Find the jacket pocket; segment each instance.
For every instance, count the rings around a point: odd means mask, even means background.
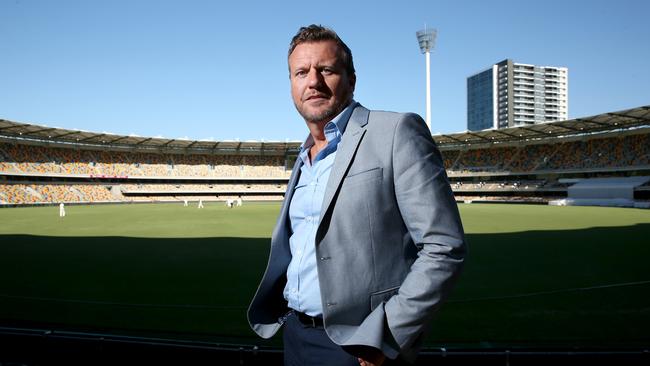
[[[370,299],[371,311],[375,309],[381,303],[389,300],[393,296],[398,293],[400,286],[396,286],[387,289],[375,292],[370,295]]]
[[[377,179],[381,179],[383,171],[382,167],[377,167],[371,169],[359,172],[351,172],[346,176],[344,180],[344,184],[349,184],[358,182],[362,182]]]

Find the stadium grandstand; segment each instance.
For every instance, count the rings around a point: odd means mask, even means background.
[[[200,141],[119,135],[55,128],[0,119],[0,206],[39,205],[66,203],[98,203],[174,201],[223,201],[240,197],[245,200],[280,200],[283,196],[301,142],[278,142]],[[635,108],[568,120],[503,129],[433,135],[439,147],[457,200],[470,203],[482,201],[569,204],[584,198],[590,203],[615,205],[646,204],[650,199],[650,105]],[[580,190],[571,188],[595,178],[606,184],[595,184]],[[580,193],[574,201],[572,191]],[[610,192],[606,197],[602,195],[603,190]],[[614,191],[621,193],[612,197]]]

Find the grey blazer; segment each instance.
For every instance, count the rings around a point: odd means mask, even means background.
[[[388,358],[401,357],[411,362],[415,359],[424,334],[433,315],[447,296],[463,264],[466,250],[463,230],[457,207],[444,169],[441,156],[424,121],[418,115],[371,111],[359,105],[353,112],[341,140],[325,193],[316,240],[317,268],[321,293],[325,331],[334,342],[343,346],[365,345],[381,349]],[[272,238],[268,266],[248,311],[248,320],[254,331],[262,337],[269,338],[277,332],[288,309],[282,293],[286,282],[286,270],[291,259],[289,240],[291,232],[288,216],[289,205],[300,171],[301,161],[297,158]]]

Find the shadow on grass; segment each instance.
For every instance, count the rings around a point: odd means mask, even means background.
[[[245,311],[265,268],[269,249],[269,239],[233,238],[172,238],[168,239],[120,237],[52,237],[21,235],[0,235],[0,278],[6,279],[0,282],[0,317],[13,323],[29,322],[62,325],[75,329],[135,331],[149,333],[163,332],[202,335],[220,338],[250,338],[254,336],[247,326]]]
[[[246,309],[266,266],[269,247],[269,239],[227,238],[205,238],[49,237],[22,235],[3,235],[0,241],[0,325],[29,324],[79,330],[129,333],[273,345],[279,344],[279,338],[263,343],[249,330],[246,320]],[[451,298],[436,318],[426,344],[431,347],[455,345],[490,348],[504,345],[537,346],[571,346],[590,345],[607,347],[646,344],[650,341],[650,290],[647,260],[650,256],[650,223],[631,226],[559,231],[534,231],[513,233],[468,235],[470,254],[463,274]]]

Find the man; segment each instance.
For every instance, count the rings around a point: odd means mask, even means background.
[[[63,202],[61,202],[59,206],[59,216],[61,217],[65,217],[66,213],[65,212],[65,206]]]
[[[388,358],[411,362],[415,359],[428,324],[457,277],[465,255],[464,235],[456,204],[447,180],[440,155],[423,120],[417,115],[370,111],[353,100],[356,78],[351,51],[331,29],[313,25],[301,28],[291,42],[288,59],[292,99],[310,131],[293,169],[277,224],[273,232],[268,267],[249,309],[248,316],[251,326],[261,337],[269,338],[283,325],[285,365],[381,365]]]

